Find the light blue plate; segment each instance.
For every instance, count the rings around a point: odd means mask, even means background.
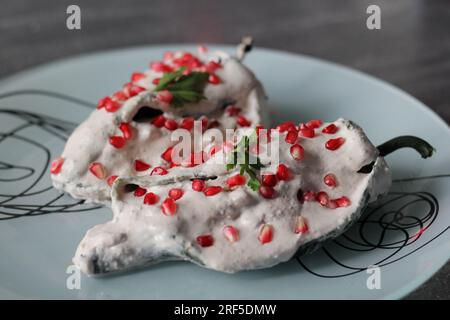
[[[178,299],[251,298],[285,299],[314,298],[362,299],[399,298],[410,292],[434,274],[450,257],[450,214],[450,131],[448,126],[424,105],[405,93],[383,82],[350,69],[307,57],[268,50],[257,49],[244,60],[263,83],[273,106],[274,122],[290,119],[302,121],[317,117],[330,122],[339,117],[349,118],[360,124],[376,145],[398,135],[409,134],[420,136],[433,144],[438,152],[431,160],[423,160],[412,150],[402,150],[388,157],[395,179],[408,179],[393,183],[392,193],[376,207],[368,209],[362,219],[347,233],[310,256],[299,258],[270,269],[229,275],[211,271],[183,262],[165,263],[140,271],[103,278],[81,277],[81,289],[68,290],[66,270],[77,245],[87,229],[112,218],[108,208],[82,204],[50,188],[49,161],[61,153],[66,138],[77,124],[87,117],[98,98],[112,93],[126,81],[132,71],[144,69],[150,60],[159,59],[165,50],[187,48],[183,45],[134,48],[87,55],[50,64],[20,74],[0,82],[0,298],[174,298]],[[366,268],[371,265],[380,265],[380,289],[368,290]]]

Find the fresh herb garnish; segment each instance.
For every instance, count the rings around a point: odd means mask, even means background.
[[[203,99],[207,99],[203,95],[203,90],[207,82],[209,75],[207,72],[191,72],[185,75],[182,74],[187,68],[182,67],[173,72],[165,73],[161,78],[159,84],[155,87],[155,92],[167,90],[172,94],[173,98],[171,104],[175,107],[180,107],[187,103],[198,102]]]
[[[247,184],[253,191],[257,191],[261,184],[258,178],[257,173],[264,166],[258,157],[249,152],[250,146],[257,142],[257,134],[253,133],[252,135],[248,136],[244,136],[231,152],[231,156],[227,159],[231,158],[231,162],[228,162],[226,166],[227,170],[231,170],[239,164],[240,168],[240,174],[243,175],[246,173],[250,178]]]

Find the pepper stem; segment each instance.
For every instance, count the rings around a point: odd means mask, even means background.
[[[432,156],[435,150],[429,143],[422,139],[414,136],[399,136],[388,141],[378,146],[377,148],[379,151],[379,155],[383,157],[401,148],[412,148],[416,150],[423,158],[427,158]]]

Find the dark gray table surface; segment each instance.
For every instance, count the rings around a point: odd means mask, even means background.
[[[145,44],[189,42],[193,43],[206,42],[235,44],[242,35],[252,35],[257,46],[273,48],[315,56],[353,67],[392,83],[419,99],[450,123],[450,1],[446,0],[353,0],[349,1],[323,0],[306,1],[292,0],[267,1],[261,0],[244,1],[226,0],[222,1],[206,0],[199,1],[151,0],[130,1],[110,0],[106,1],[62,0],[2,0],[0,14],[0,78],[30,67],[64,57],[105,49]],[[407,298],[412,299],[450,299],[450,262]],[[82,30],[70,31],[66,28],[66,9],[69,4],[78,4],[81,8]],[[367,30],[366,25],[366,9],[369,4],[378,4],[381,9],[381,30]]]

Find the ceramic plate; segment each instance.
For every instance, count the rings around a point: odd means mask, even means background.
[[[165,263],[139,271],[98,278],[80,277],[80,289],[73,289],[71,258],[86,230],[111,218],[111,211],[105,207],[83,204],[51,188],[49,162],[61,153],[66,139],[73,129],[89,115],[98,99],[120,88],[132,71],[145,69],[149,61],[159,59],[165,50],[189,48],[185,45],[141,47],[91,54],[42,66],[6,79],[0,85],[0,298],[64,298],[99,299],[118,298],[233,299],[260,298],[273,299],[326,298],[349,299],[401,298],[433,275],[448,259],[450,255],[450,195],[450,129],[444,122],[424,105],[407,94],[381,81],[347,68],[312,58],[269,50],[257,49],[246,57],[245,62],[264,84],[271,103],[274,123],[290,119],[304,121],[314,118],[332,121],[339,117],[351,119],[361,125],[374,143],[378,144],[398,135],[411,134],[423,137],[435,146],[437,153],[432,159],[422,160],[413,150],[402,150],[387,157],[395,178],[390,194],[374,206],[367,208],[361,219],[346,233],[309,256],[297,258],[273,268],[230,275],[208,270],[183,262]],[[220,47],[228,51],[232,47]]]

